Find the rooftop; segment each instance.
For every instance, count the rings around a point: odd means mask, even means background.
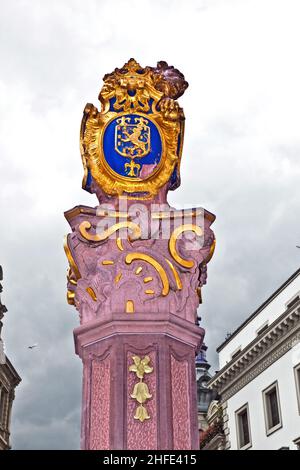
[[[257,309],[236,329],[233,333],[224,340],[222,344],[218,347],[216,351],[219,353],[245,326],[249,323],[260,313],[265,309],[267,305],[275,299],[289,284],[300,275],[300,268],[290,276],[272,295]]]

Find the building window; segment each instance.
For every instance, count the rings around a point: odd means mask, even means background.
[[[248,404],[246,404],[235,412],[236,422],[237,435],[237,439],[238,449],[245,450],[252,446],[251,437],[250,426],[249,413],[249,409]]]
[[[300,415],[300,364],[298,364],[294,369],[295,379],[296,385],[296,389],[298,404],[298,411]]]
[[[282,427],[282,423],[280,407],[279,396],[278,383],[276,382],[263,391],[263,398],[265,419],[266,427],[266,431],[267,435],[269,435],[277,430]]]

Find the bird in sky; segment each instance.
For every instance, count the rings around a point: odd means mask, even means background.
[[[38,346],[38,343],[34,343],[36,344],[33,344],[27,347],[30,349],[32,349]]]

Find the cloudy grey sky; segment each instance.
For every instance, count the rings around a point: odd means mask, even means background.
[[[62,212],[78,204],[96,205],[96,198],[81,190],[82,169],[78,143],[79,126],[84,105],[88,102],[96,104],[102,76],[134,56],[142,65],[153,65],[161,58],[176,66],[185,74],[190,86],[180,101],[186,113],[186,129],[181,188],[168,196],[171,204],[201,205],[218,216],[214,226],[218,244],[215,256],[209,267],[209,281],[203,292],[204,303],[201,310],[212,369],[217,367],[216,346],[292,273],[299,267],[300,253],[295,247],[300,241],[299,213],[300,141],[300,98],[299,27],[300,5],[298,0],[134,0],[130,1],[104,0],[1,0],[0,29],[1,76],[0,81],[0,200],[1,207],[0,262],[4,267],[3,301],[8,307],[3,331],[7,353],[23,379],[17,390],[12,423],[12,444],[15,449],[75,449],[79,446],[81,382],[81,363],[74,353],[72,330],[79,323],[75,309],[67,305],[65,299],[67,263],[62,248],[62,236],[69,231]],[[27,345],[37,341],[40,347],[29,351]]]

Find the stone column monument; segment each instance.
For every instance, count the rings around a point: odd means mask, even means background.
[[[133,58],[121,68],[104,76],[104,84],[99,95],[101,110],[88,103],[85,108],[81,126],[81,151],[84,170],[83,188],[97,196],[99,204],[96,208],[77,206],[64,214],[73,232],[66,236],[64,245],[69,264],[67,301],[79,311],[80,326],[74,330],[75,348],[83,363],[83,383],[81,449],[199,449],[196,397],[195,356],[203,341],[204,330],[198,326],[197,308],[201,299],[201,288],[206,282],[208,261],[212,258],[215,245],[214,235],[210,227],[216,216],[201,208],[176,210],[167,203],[167,191],[176,189],[180,183],[180,168],[184,131],[184,115],[176,100],[182,95],[188,85],[179,71],[165,62],[159,62],[156,67],[141,67]]]

